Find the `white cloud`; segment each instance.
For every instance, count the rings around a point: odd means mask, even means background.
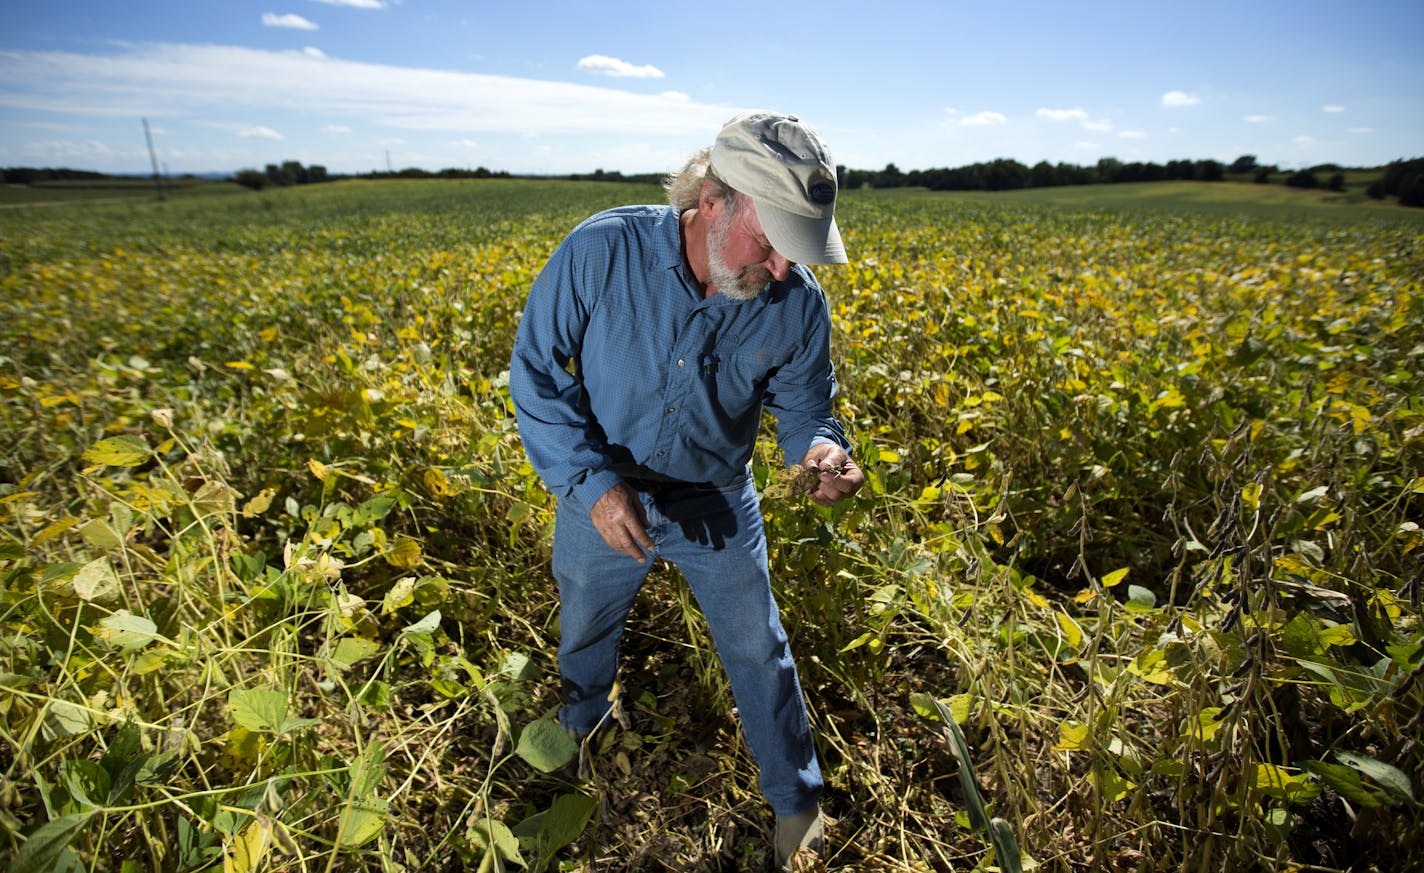
[[[1371,134],[1375,132],[1373,128],[1367,127],[1353,127],[1347,129],[1347,132],[1351,134]]]
[[[619,59],[601,55],[589,55],[579,60],[577,68],[587,72],[619,78],[664,78],[664,73],[659,69],[650,65],[638,66]]]
[[[0,156],[6,164],[28,164],[49,161],[61,163],[88,163],[111,159],[118,155],[137,161],[140,157],[147,162],[147,153],[134,148],[122,152],[99,140],[89,139],[84,141],[70,140],[47,140],[22,143],[0,143]]]
[[[237,130],[237,134],[240,138],[249,139],[283,140],[282,134],[272,128],[265,126],[251,126]]]
[[[1314,138],[1308,135],[1298,135],[1291,140],[1298,146],[1303,147],[1309,147],[1314,145],[1316,141]]]
[[[994,126],[1006,123],[1008,118],[1001,113],[990,111],[982,111],[974,115],[961,118],[958,123],[964,126]]]
[[[1113,122],[1109,120],[1086,120],[1081,123],[1081,127],[1086,130],[1098,132],[1104,132],[1112,130],[1114,126]]]
[[[1118,137],[1125,139],[1144,139],[1148,138],[1148,134],[1144,131],[1132,130],[1126,130],[1119,132]]]
[[[1083,151],[1096,151],[1102,148],[1101,144],[1093,142],[1083,141],[1079,141],[1072,144],[1072,148]]]
[[[1332,104],[1329,104],[1322,106],[1321,111],[1328,113],[1341,113],[1346,111],[1346,107],[1342,105]]]
[[[362,9],[382,9],[386,8],[388,4],[383,0],[317,0],[315,1],[331,5]]]
[[[315,58],[296,51],[280,52],[227,46],[144,43],[112,55],[15,51],[0,53],[0,108],[107,118],[168,117],[250,110],[320,112],[404,130],[458,133],[606,134],[679,137],[712,135],[739,108],[579,84]]]
[[[1161,98],[1161,106],[1171,108],[1178,108],[1192,106],[1196,105],[1200,103],[1200,99],[1197,95],[1178,90],[1172,90],[1163,94]]]
[[[388,147],[405,145],[407,141],[403,138],[397,137],[381,138],[378,144],[384,147]]]
[[[1241,117],[1244,122],[1255,124],[1261,124],[1270,123],[1275,121],[1275,117],[1270,115],[1258,114],[1251,114]]]
[[[334,135],[345,135],[353,133],[353,129],[351,127],[344,125],[328,124],[321,129],[326,133]]]
[[[284,28],[311,31],[319,29],[318,25],[297,14],[288,14],[280,15],[273,13],[264,13],[262,17],[262,24],[267,27]]]
[[[1041,108],[1037,109],[1035,115],[1039,118],[1054,121],[1071,121],[1075,120],[1087,122],[1089,115],[1084,109],[1075,107],[1070,109],[1055,109]]]
[[[659,96],[665,99],[677,101],[687,101],[691,100],[690,95],[682,92],[669,90],[671,91],[666,91],[660,92]]]
[[[303,52],[306,56],[317,59],[323,59],[327,57],[323,51],[318,48],[308,46],[303,49]]]

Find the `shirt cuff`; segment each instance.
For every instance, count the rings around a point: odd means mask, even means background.
[[[575,500],[591,511],[596,502],[609,490],[623,481],[618,474],[610,470],[592,471],[579,483],[572,487],[572,494]]]
[[[843,442],[826,436],[815,436],[809,443],[806,450],[802,452],[800,456],[794,460],[789,458],[785,459],[788,468],[799,465],[801,461],[810,450],[819,445],[829,445],[838,447],[845,451],[848,457],[852,454],[849,446]]]

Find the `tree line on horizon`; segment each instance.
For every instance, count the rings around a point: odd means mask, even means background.
[[[1336,164],[1323,164],[1288,172],[1275,165],[1259,164],[1255,155],[1245,154],[1228,165],[1214,160],[1176,160],[1161,164],[1149,162],[1124,162],[1108,156],[1089,166],[1041,161],[1031,167],[1013,159],[1000,159],[957,167],[902,172],[892,163],[878,171],[837,169],[843,188],[878,188],[917,187],[945,191],[1000,191],[1059,186],[1183,180],[1218,181],[1248,177],[1255,183],[1268,184],[1285,172],[1284,185],[1306,189],[1346,190],[1346,168]],[[1424,158],[1392,161],[1365,192],[1374,199],[1397,197],[1404,206],[1424,206]]]
[[[1041,161],[1031,166],[1006,158],[949,168],[902,171],[892,162],[880,170],[860,170],[837,165],[838,182],[843,189],[917,187],[938,191],[1000,191],[1059,186],[1183,180],[1216,181],[1247,178],[1264,185],[1285,173],[1284,185],[1306,189],[1346,190],[1346,168],[1330,163],[1287,172],[1274,165],[1259,164],[1256,155],[1244,154],[1228,165],[1214,160],[1175,160],[1162,164],[1150,162],[1124,162],[1111,156],[1089,166]],[[269,164],[262,170],[247,168],[232,174],[231,180],[252,190],[310,184],[353,178],[460,179],[515,178],[515,174],[478,167],[473,169],[447,168],[434,172],[415,167],[357,174],[330,174],[325,166],[285,160],[282,164]],[[1403,206],[1424,207],[1424,158],[1396,160],[1382,168],[1354,168],[1381,170],[1380,176],[1369,185],[1365,193],[1375,199],[1397,198]],[[3,168],[5,184],[30,184],[57,181],[95,181],[114,177],[91,171],[64,169]],[[660,184],[665,175],[651,173],[627,174],[600,169],[588,174],[568,174],[557,177],[571,180]]]

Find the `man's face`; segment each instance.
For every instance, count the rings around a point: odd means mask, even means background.
[[[753,299],[770,281],[785,279],[792,263],[775,251],[766,237],[754,206],[749,199],[743,197],[735,213],[729,212],[725,200],[708,233],[708,251],[710,283],[718,292],[739,300]]]

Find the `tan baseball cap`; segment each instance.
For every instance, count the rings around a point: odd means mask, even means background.
[[[716,175],[737,191],[750,196],[767,237],[776,251],[791,261],[809,264],[840,264],[849,261],[833,216],[837,192],[836,170],[828,150],[818,136],[795,116],[754,110],[735,117],[722,128],[712,148],[710,162]]]

